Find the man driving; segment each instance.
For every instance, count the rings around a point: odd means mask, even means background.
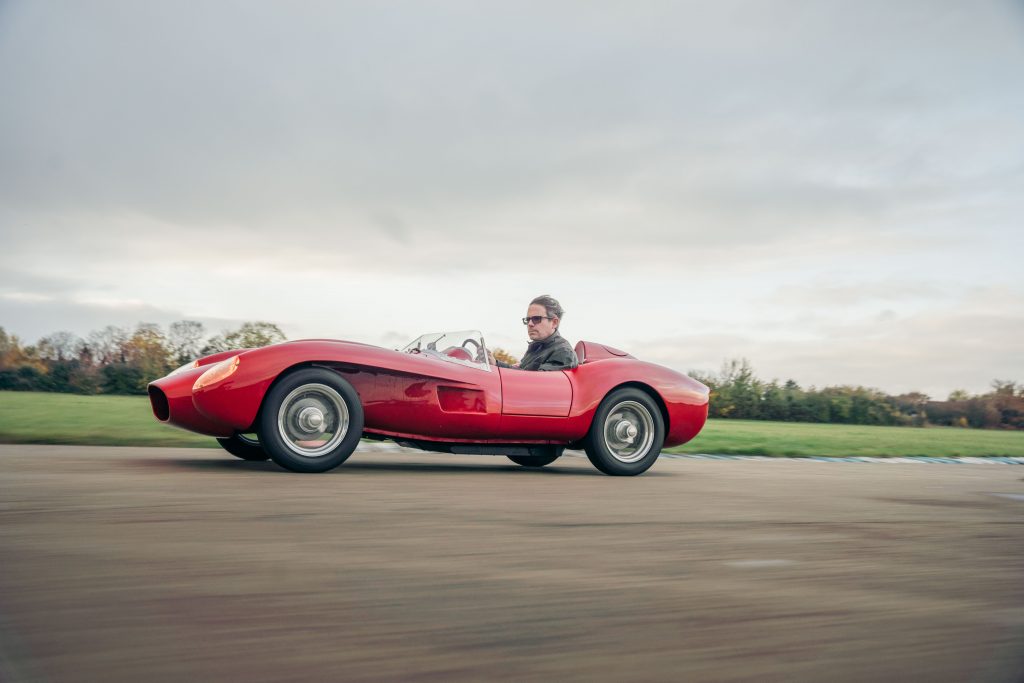
[[[565,313],[558,301],[549,295],[541,295],[531,301],[522,324],[527,325],[527,332],[531,341],[525,355],[516,367],[497,360],[497,366],[532,371],[549,371],[576,368],[579,363],[572,346],[558,331],[559,323]]]

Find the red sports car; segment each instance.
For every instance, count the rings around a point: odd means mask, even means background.
[[[597,469],[609,475],[637,475],[649,469],[663,448],[691,441],[706,423],[709,388],[685,375],[598,343],[581,341],[575,347],[580,366],[565,371],[526,371],[494,365],[479,331],[424,334],[400,351],[338,340],[300,340],[261,348],[228,351],[201,358],[148,385],[154,415],[162,422],[213,437],[230,453],[246,460],[271,460],[295,472],[324,472],[341,464],[352,454],[361,438],[390,439],[403,445],[439,452],[504,455],[524,467],[540,467],[555,461],[566,448],[583,448]]]

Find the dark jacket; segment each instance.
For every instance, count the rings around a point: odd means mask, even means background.
[[[543,371],[570,369],[578,366],[578,359],[570,343],[556,330],[553,334],[543,340],[531,342],[526,353],[520,362],[519,369],[534,371],[538,370]],[[498,362],[500,367],[511,367],[506,364]]]

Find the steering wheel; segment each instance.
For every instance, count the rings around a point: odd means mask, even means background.
[[[475,348],[475,352],[471,354],[475,357],[477,362],[484,362],[484,354],[482,345],[473,338],[467,338],[461,345],[464,349],[468,344],[472,344]]]

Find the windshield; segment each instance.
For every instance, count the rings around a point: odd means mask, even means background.
[[[424,334],[413,341],[404,348],[402,352],[412,354],[422,354],[442,360],[490,371],[488,356],[482,335],[478,330],[460,331]]]

